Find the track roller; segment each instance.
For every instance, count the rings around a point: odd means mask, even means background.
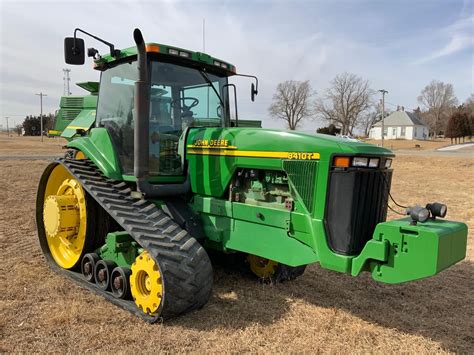
[[[110,285],[111,275],[112,271],[116,266],[115,262],[108,260],[99,260],[95,265],[94,272],[95,282],[99,288],[105,291],[109,289]]]
[[[95,264],[100,260],[99,256],[95,253],[89,253],[84,255],[81,262],[81,270],[82,274],[87,281],[90,282],[95,282],[94,272],[95,268]]]
[[[130,299],[131,295],[130,290],[130,282],[131,270],[128,268],[119,267],[115,267],[111,274],[111,287],[112,293],[116,298],[123,299]]]

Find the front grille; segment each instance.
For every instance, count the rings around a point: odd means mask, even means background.
[[[392,170],[364,169],[349,169],[340,171],[334,170],[330,172],[325,219],[329,245],[333,251],[346,255],[354,255],[359,254],[367,242],[371,238],[376,225],[386,220],[388,199],[392,175]]]
[[[314,189],[316,182],[316,173],[317,161],[288,160],[283,160],[283,168],[294,187],[297,193],[301,198],[303,203],[308,211],[311,213],[313,208]]]

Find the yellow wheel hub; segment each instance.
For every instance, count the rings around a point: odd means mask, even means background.
[[[131,293],[136,305],[145,313],[149,315],[156,315],[161,303],[163,295],[163,281],[158,266],[146,250],[136,258],[131,268],[132,273],[130,277]]]
[[[261,278],[266,279],[270,278],[274,275],[276,271],[278,266],[278,262],[250,254],[247,256],[247,260],[249,263],[251,271],[257,276]]]
[[[48,179],[45,194],[43,209],[43,219],[48,245],[52,256],[56,263],[63,268],[68,269],[74,267],[80,260],[85,243],[87,222],[86,217],[86,210],[85,195],[83,190],[79,183],[63,166],[59,165],[54,168]]]

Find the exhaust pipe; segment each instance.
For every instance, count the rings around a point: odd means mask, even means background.
[[[137,46],[138,79],[135,83],[135,94],[134,103],[135,109],[134,132],[134,174],[137,179],[147,179],[149,172],[149,105],[148,101],[149,93],[147,59],[147,55],[144,40],[140,30],[136,28],[133,34],[135,42]]]
[[[136,178],[137,186],[138,191],[147,198],[158,198],[173,197],[188,194],[191,188],[187,166],[183,167],[186,174],[186,180],[180,184],[167,184],[163,185],[151,184],[147,181],[149,176],[149,142],[150,138],[149,129],[149,92],[150,86],[148,80],[147,56],[144,39],[140,30],[136,28],[133,34],[137,49],[138,75],[138,79],[135,83],[135,96],[134,145],[134,174]]]

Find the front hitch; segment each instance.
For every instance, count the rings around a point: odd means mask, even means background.
[[[438,219],[431,219],[423,223],[413,224],[410,217],[377,224],[372,240],[369,240],[360,254],[352,260],[351,275],[356,276],[362,271],[370,271],[374,280],[392,284],[405,282],[432,276],[464,259],[466,255],[467,241],[467,225],[463,223]]]

